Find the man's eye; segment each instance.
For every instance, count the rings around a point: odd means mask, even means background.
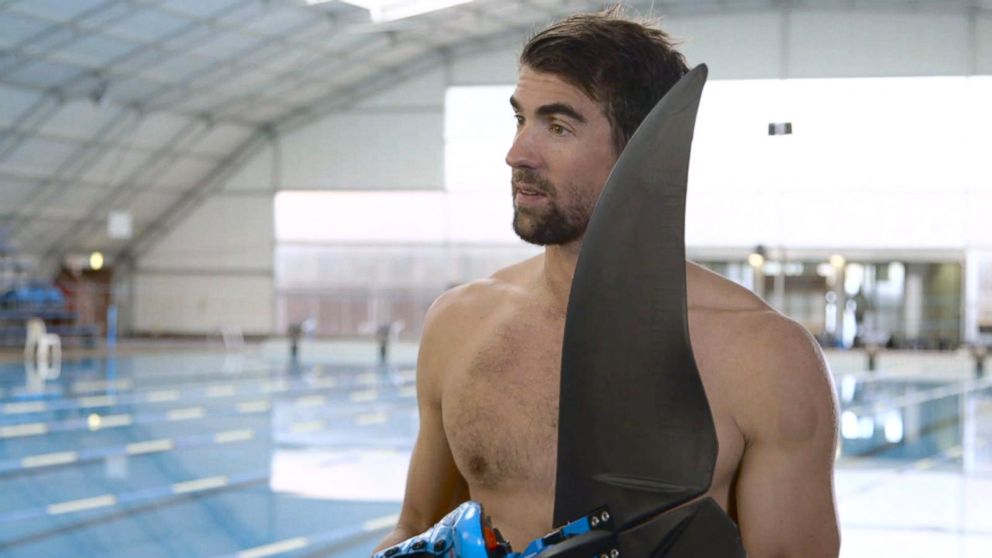
[[[563,135],[568,132],[565,127],[559,124],[552,124],[548,127],[550,132],[555,135]]]
[[[518,114],[519,115],[514,115],[515,120],[518,127],[522,125],[524,120],[522,116]]]

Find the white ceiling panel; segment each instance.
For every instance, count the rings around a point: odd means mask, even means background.
[[[91,181],[103,183],[118,184],[137,171],[147,162],[150,155],[147,151],[123,148],[110,148],[103,152],[99,160],[83,173],[80,178]]]
[[[287,54],[287,43],[283,40],[277,40],[270,38],[266,38],[258,45],[249,52],[244,53],[236,59],[236,64],[240,67],[255,69],[262,69],[261,66],[269,61],[280,57]]]
[[[96,68],[88,68],[80,67],[81,73],[59,86],[57,91],[62,94],[63,99],[90,99],[95,101],[101,101],[105,100],[109,82]]]
[[[319,17],[315,19],[315,25],[294,33],[293,37],[288,37],[299,44],[312,46],[320,44],[326,38],[328,34],[332,33],[337,29],[339,25],[343,26],[343,24],[339,24],[327,17]]]
[[[188,194],[192,185],[186,182],[160,182],[157,176],[140,181],[138,184],[139,189],[146,191],[171,192],[174,193]]]
[[[382,33],[359,32],[349,27],[343,27],[336,32],[327,34],[321,39],[315,43],[333,52],[340,52],[344,53],[351,52],[362,47],[367,41],[378,40]]]
[[[165,171],[161,173],[155,178],[154,183],[158,185],[162,185],[163,189],[173,189],[172,186],[180,186],[192,187],[197,183],[208,173],[216,167],[216,163],[205,161],[198,158],[186,157],[182,157],[172,163]]]
[[[61,165],[81,147],[79,143],[64,142],[38,138],[28,138],[17,147],[3,163],[4,168],[9,168],[19,171],[33,173],[49,173]]]
[[[205,114],[210,113],[221,99],[212,95],[204,94],[197,94],[187,91],[172,91],[169,98],[175,98],[177,101],[170,107],[176,110],[180,110],[187,113],[201,113]]]
[[[134,76],[130,77],[120,78],[114,80],[109,86],[107,94],[116,100],[126,103],[139,103],[155,94],[168,84],[163,83]]]
[[[99,67],[119,58],[138,47],[134,42],[111,38],[104,35],[88,35],[76,41],[59,52],[59,57],[77,64],[93,67]]]
[[[229,111],[226,109],[222,114],[229,117],[259,124],[265,123],[286,115],[291,109],[290,107],[263,99],[257,103],[253,103],[231,107]]]
[[[17,120],[17,118],[32,106],[39,101],[37,94],[35,93],[0,85],[0,126],[8,126]]]
[[[172,54],[163,50],[150,45],[143,45],[128,55],[123,59],[115,63],[113,67],[113,74],[120,74],[129,75],[136,74],[140,75],[149,74],[149,78],[157,78],[154,70],[157,66],[165,62]]]
[[[126,208],[123,207],[114,209],[125,209],[131,213],[136,221],[145,223],[150,222],[160,215],[163,208],[171,206],[174,203],[182,196],[181,192],[165,190],[146,190],[129,201]]]
[[[211,93],[220,99],[220,105],[228,101],[223,97],[234,97],[266,90],[268,85],[277,81],[277,75],[265,72],[257,71],[253,72],[239,72],[232,74],[225,73],[223,78],[210,81],[209,85],[203,85],[211,88]]]
[[[426,53],[430,54],[429,49],[423,45],[418,43],[416,44],[401,44],[379,53],[374,60],[375,64],[381,67],[392,65],[405,65],[406,61],[415,60]]]
[[[255,93],[250,95],[239,95],[224,100],[224,102],[213,104],[206,108],[212,115],[220,121],[233,121],[245,126],[254,127],[257,122],[257,118],[250,119],[246,119],[240,116],[242,108],[263,102],[273,104],[276,111],[272,113],[278,115],[288,111],[291,106],[278,100],[270,101],[265,97],[264,93]]]
[[[56,87],[62,84],[67,80],[85,71],[80,67],[49,60],[42,60],[32,62],[19,69],[8,74],[11,81],[28,85],[33,87],[46,88]]]
[[[485,24],[488,18],[486,14],[476,11],[460,11],[447,16],[442,19],[432,20],[432,24],[421,30],[430,35],[434,35],[442,29],[449,30],[465,30],[472,31],[477,27]]]
[[[120,108],[95,104],[89,100],[73,100],[65,103],[60,108],[40,129],[44,133],[48,133],[83,140],[91,139],[97,135],[97,131],[121,114]]]
[[[242,26],[264,17],[269,13],[271,13],[272,9],[267,2],[241,2],[237,10],[232,10],[227,14],[221,15],[219,19],[223,22],[229,24]]]
[[[330,94],[333,90],[330,85],[322,84],[312,84],[308,85],[302,85],[294,87],[289,90],[274,97],[286,103],[297,106],[310,104],[312,101],[323,98]]]
[[[154,42],[177,31],[182,28],[192,23],[187,19],[169,14],[153,8],[146,8],[106,28],[105,31],[125,36],[139,42]]]
[[[59,52],[63,46],[72,42],[78,37],[79,33],[70,27],[65,27],[54,25],[37,34],[32,36],[25,42],[23,47],[24,51],[34,56],[45,54],[51,54],[51,52]]]
[[[76,223],[67,219],[65,215],[58,214],[54,215],[44,216],[28,221],[12,233],[15,242],[25,248],[29,253],[39,251],[47,247],[51,243],[77,227]]]
[[[417,56],[422,55],[425,50],[424,45],[414,42],[401,42],[390,47],[387,52],[383,53],[382,60],[415,60]]]
[[[360,81],[372,75],[379,75],[384,68],[369,64],[363,65],[346,65],[336,68],[328,73],[327,78],[333,84],[352,84]]]
[[[259,44],[260,40],[259,38],[233,32],[217,33],[207,41],[190,50],[192,53],[203,57],[217,60],[229,58],[240,52],[248,51]]]
[[[300,87],[308,87],[315,84],[313,84],[296,79],[281,79],[266,89],[265,94],[271,98],[279,98],[287,96]]]
[[[50,24],[36,18],[25,15],[20,15],[12,13],[4,13],[0,15],[0,46],[9,47],[17,45],[23,41],[32,37],[47,28]]]
[[[239,4],[244,4],[243,0],[171,0],[167,3],[170,10],[198,18],[202,18],[220,12],[237,8]]]
[[[171,50],[182,52],[188,52],[191,48],[202,44],[208,41],[217,34],[217,29],[205,23],[173,38],[169,38],[164,44]]]
[[[62,189],[59,194],[48,199],[43,209],[38,213],[45,216],[64,216],[77,219],[85,216],[100,204],[106,194],[105,190],[79,186]]]
[[[485,12],[488,18],[514,21],[523,14],[531,11],[531,16],[528,21],[533,21],[534,11],[535,6],[524,6],[517,2],[496,2],[487,6]],[[560,4],[561,0],[554,0]]]
[[[317,58],[321,55],[313,51],[298,50],[289,52],[282,50],[278,56],[270,56],[266,58],[260,58],[255,61],[259,64],[252,68],[252,71],[262,71],[269,74],[276,75],[283,75],[294,72],[299,68],[309,62]]]
[[[144,116],[134,131],[127,140],[138,146],[146,148],[160,148],[192,121],[189,118],[179,115],[162,112],[155,112]]]
[[[305,26],[307,23],[322,19],[320,15],[308,10],[303,10],[292,6],[288,6],[280,8],[273,6],[269,13],[262,18],[247,22],[244,27],[255,32],[268,35],[280,36],[299,26]]]
[[[19,12],[36,15],[43,18],[56,21],[68,21],[106,2],[106,0],[74,0],[70,2],[63,0],[31,0],[21,2],[14,5],[13,10]]]
[[[178,54],[173,54],[145,68],[143,71],[151,74],[154,76],[176,82],[181,82],[202,71],[207,67],[215,63],[212,59],[195,55],[191,53],[182,53]]]
[[[191,150],[197,153],[205,153],[210,155],[219,157],[230,153],[255,132],[255,130],[251,128],[243,126],[224,124],[216,124],[212,128],[201,140],[191,147]]]
[[[90,29],[98,29],[115,23],[130,14],[134,13],[138,10],[129,2],[100,5],[107,8],[94,10],[82,20]]]
[[[4,177],[0,177],[0,214],[15,209],[27,200],[33,190],[37,184],[27,181]]]

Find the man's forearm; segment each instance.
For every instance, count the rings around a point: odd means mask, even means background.
[[[373,554],[402,542],[420,533],[420,532],[402,524],[398,524],[395,529],[382,540],[377,547],[373,550]]]

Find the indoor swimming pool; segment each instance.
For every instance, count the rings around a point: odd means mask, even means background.
[[[303,556],[364,557],[395,521],[403,491],[404,477],[417,426],[413,349],[400,350],[394,364],[379,366],[372,345],[307,353],[297,366],[267,353],[161,352],[66,361],[56,377],[45,377],[14,362],[0,365],[0,527],[0,557],[226,557]],[[842,371],[835,376],[841,408],[841,441],[836,478],[843,534],[842,557],[922,556],[988,557],[992,549],[992,379],[972,376],[967,369],[937,373],[883,369],[878,372]]]

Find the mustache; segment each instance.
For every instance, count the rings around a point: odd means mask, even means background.
[[[514,193],[522,189],[531,190],[546,195],[550,195],[554,193],[554,188],[550,181],[540,175],[535,171],[531,169],[512,169],[511,184]]]

